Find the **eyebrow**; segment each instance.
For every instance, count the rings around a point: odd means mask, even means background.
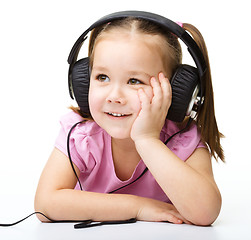
[[[133,76],[137,75],[135,76],[140,75],[144,75],[149,78],[153,77],[149,74],[143,71],[129,71],[127,72],[131,75],[135,75]]]
[[[132,76],[144,75],[150,79],[150,78],[153,76],[143,71],[131,70],[130,71],[129,69],[128,74]],[[93,66],[92,70],[99,71],[109,71],[108,68],[107,68],[104,66]]]
[[[92,69],[93,71],[93,69],[97,71],[107,71],[108,69],[106,67],[102,66],[96,66],[94,67],[93,65]]]

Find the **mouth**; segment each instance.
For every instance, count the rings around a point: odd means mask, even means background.
[[[112,112],[105,112],[107,115],[118,118],[130,116],[131,114],[118,113]]]

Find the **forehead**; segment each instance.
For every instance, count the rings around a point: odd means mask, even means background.
[[[127,55],[131,55],[132,60],[137,60],[137,59],[142,61],[143,58],[151,60],[151,58],[163,62],[164,55],[165,49],[162,37],[156,35],[152,35],[139,33],[134,33],[126,31],[118,31],[114,32],[104,33],[99,37],[96,40],[94,47],[93,56],[94,58],[103,56],[104,57],[115,55],[120,55],[121,58],[123,58],[123,54],[128,57]]]
[[[127,29],[119,28],[118,29],[114,29],[107,32],[103,32],[99,34],[95,41],[94,48],[100,41],[105,40],[120,41],[124,39],[128,41],[135,41],[142,42],[142,44],[145,44],[151,47],[162,49],[160,53],[166,50],[165,48],[166,44],[165,45],[166,42],[163,36],[155,34],[155,35],[143,33],[137,30],[131,29],[132,30]]]
[[[100,64],[114,67],[118,67],[122,69],[127,68],[133,69],[134,68],[149,68],[154,69],[158,67],[162,67],[163,63],[160,53],[156,47],[152,44],[147,42],[144,38],[134,37],[133,38],[125,36],[121,36],[117,36],[106,38],[102,38],[96,45],[94,52],[94,57],[93,64]]]
[[[171,76],[171,70],[169,62],[171,60],[169,48],[165,38],[161,35],[155,34],[156,35],[139,32],[139,31],[134,29],[130,29],[116,28],[117,29],[110,30],[107,32],[103,32],[97,36],[97,37],[94,42],[94,44],[89,56],[90,58],[90,65],[92,68],[94,61],[94,55],[97,56],[96,51],[101,49],[102,52],[102,49],[99,44],[103,41],[114,41],[114,43],[124,40],[124,41],[129,42],[129,40],[132,42],[136,40],[139,46],[145,45],[144,46],[145,48],[153,53],[154,51],[155,55],[158,55],[162,61],[163,67],[162,71],[166,72],[167,76]]]

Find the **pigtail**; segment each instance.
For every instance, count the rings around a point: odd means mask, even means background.
[[[206,63],[207,69],[204,80],[205,82],[205,97],[203,105],[198,113],[197,120],[197,125],[201,132],[202,139],[208,146],[211,152],[211,155],[217,160],[219,157],[224,163],[224,153],[220,141],[220,139],[225,136],[219,132],[215,116],[214,103],[214,96],[212,84],[211,73],[208,55],[207,49],[203,37],[196,27],[190,24],[185,23],[182,27],[190,33],[201,50],[203,54]]]

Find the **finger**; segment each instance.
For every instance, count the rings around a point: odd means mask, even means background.
[[[183,223],[185,223],[191,225],[192,225],[192,223],[183,217],[180,213],[176,212],[174,212],[173,215],[177,217],[179,219],[183,221]]]
[[[189,225],[193,225],[193,223],[185,219],[186,220],[183,220],[184,223]]]
[[[151,78],[151,83],[153,90],[153,97],[152,102],[153,106],[157,107],[157,108],[161,107],[162,103],[163,97],[162,89],[159,81],[154,77]]]
[[[160,85],[162,90],[163,98],[163,105],[161,105],[165,108],[169,108],[171,104],[172,94],[172,90],[171,85],[169,81],[164,75],[162,72],[159,75]]]
[[[168,213],[166,217],[167,218],[162,221],[165,221],[170,222],[176,224],[182,224],[183,222],[183,220],[177,217],[176,216],[169,213]]]
[[[173,214],[184,223],[191,225],[192,223],[186,219],[181,215],[179,213],[177,214]]]
[[[138,91],[138,96],[141,103],[141,106],[142,110],[149,110],[150,106],[150,100],[146,93],[145,93],[143,89],[140,88]]]

